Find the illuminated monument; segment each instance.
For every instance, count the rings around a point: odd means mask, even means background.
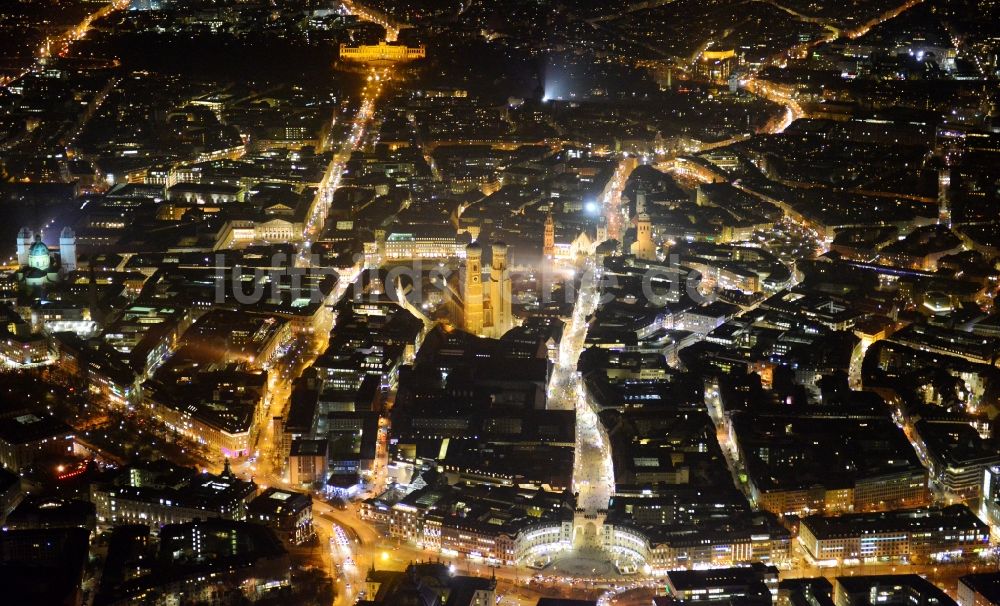
[[[341,59],[354,62],[382,64],[389,63],[405,62],[424,58],[426,54],[425,46],[410,47],[405,45],[391,44],[382,41],[375,45],[361,45],[353,47],[341,43],[339,54]]]

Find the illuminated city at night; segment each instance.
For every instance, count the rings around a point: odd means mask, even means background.
[[[5,0],[0,12],[0,606],[1000,606],[1000,268],[1000,1],[980,0]]]

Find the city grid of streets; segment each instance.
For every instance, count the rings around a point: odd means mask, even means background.
[[[578,295],[570,321],[564,329],[555,366],[547,390],[548,408],[575,410],[577,419],[573,487],[578,496],[578,508],[592,514],[606,509],[614,490],[614,474],[609,445],[588,392],[576,368],[586,337],[589,317],[596,310],[600,296],[601,270],[589,259],[582,269]],[[340,566],[344,591],[337,604],[351,604],[360,591],[367,567],[401,569],[406,562],[437,557],[433,554],[405,544],[390,544],[357,516],[356,505],[344,511],[336,511],[317,500],[321,519],[335,520],[332,526],[334,535],[341,538],[331,541],[335,564]],[[786,107],[783,118],[767,130],[780,133],[804,114],[798,102],[785,92],[751,76],[747,83],[748,90]],[[601,201],[604,214],[613,235],[620,233],[622,190],[635,163],[625,158],[612,181],[612,187]],[[530,590],[520,584],[532,578],[532,570],[520,567],[484,566],[478,562],[465,565],[467,572],[485,573],[487,569],[515,596],[518,590],[530,597]],[[602,595],[599,603],[603,606],[618,602],[616,597],[644,586],[657,586],[657,580],[646,582],[611,582],[613,588]],[[833,578],[845,570],[808,566],[800,553],[789,577],[815,575]],[[938,582],[953,579],[969,569],[950,570],[933,566],[914,568]],[[899,7],[888,11],[883,18],[859,27],[851,36],[857,37],[875,25],[902,13],[917,3],[910,0]],[[739,469],[727,454],[736,484],[741,486]],[[897,573],[897,566],[885,566],[879,567],[882,574]],[[729,451],[724,432],[719,431],[719,439],[725,453]],[[342,531],[347,528],[356,538],[348,541]],[[521,604],[521,598],[516,597],[502,603]],[[561,582],[574,582],[567,578]]]

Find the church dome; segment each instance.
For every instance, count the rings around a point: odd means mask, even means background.
[[[36,241],[30,248],[29,252],[29,256],[34,256],[49,255],[49,248],[44,243],[40,241]]]
[[[28,265],[33,268],[41,270],[48,270],[51,264],[50,252],[48,248],[40,239],[36,237],[36,241],[30,246],[28,257]]]

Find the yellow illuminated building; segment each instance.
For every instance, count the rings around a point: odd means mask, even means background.
[[[551,211],[547,217],[544,225],[543,246],[543,253],[545,257],[550,259],[554,258],[555,254],[554,229],[554,223]]]
[[[464,327],[467,332],[478,335],[483,332],[484,318],[484,303],[482,279],[482,246],[477,242],[472,242],[466,248],[466,268],[463,292],[463,301]]]
[[[425,46],[411,47],[395,44],[389,44],[382,41],[375,45],[363,45],[351,47],[344,44],[340,44],[340,58],[345,60],[352,61],[370,63],[395,62],[409,61],[424,58],[426,54]]]
[[[490,283],[489,298],[491,318],[491,326],[486,335],[495,338],[499,338],[513,327],[513,319],[511,307],[511,297],[512,285],[511,278],[507,263],[508,248],[506,244],[497,241],[492,247],[492,260],[490,274]]]
[[[713,51],[707,50],[702,53],[702,60],[707,62],[710,61],[717,61],[731,59],[735,57],[735,52],[732,48],[727,50],[721,50]]]
[[[656,246],[653,241],[651,219],[647,214],[643,213],[637,217],[636,234],[636,240],[631,247],[631,253],[640,259],[647,260],[656,260],[657,256]]]
[[[696,65],[696,72],[701,76],[711,81],[724,81],[728,79],[734,68],[738,62],[734,49],[727,49],[725,50],[705,50],[701,55],[700,59]]]

